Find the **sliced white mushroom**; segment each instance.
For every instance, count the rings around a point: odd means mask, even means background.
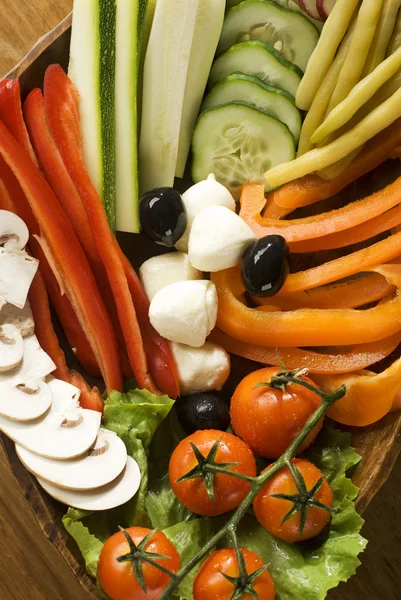
[[[137,492],[141,481],[141,474],[137,463],[133,458],[128,457],[126,466],[123,472],[112,482],[105,486],[91,490],[69,490],[55,486],[47,482],[41,478],[37,478],[39,483],[49,495],[63,504],[79,509],[91,511],[99,511],[108,510],[124,504],[130,500]]]
[[[37,476],[58,487],[76,490],[89,490],[105,486],[117,478],[125,468],[127,461],[127,451],[124,443],[115,433],[104,429],[100,429],[95,444],[86,452],[77,458],[61,461],[42,457],[27,450],[20,445],[16,445],[17,454],[27,469]]]
[[[44,379],[56,369],[56,366],[50,357],[44,351],[40,346],[36,336],[32,335],[22,340],[22,361],[13,369],[6,372],[0,372],[0,395],[3,384],[10,385],[18,385],[26,383],[29,381]]]
[[[0,415],[9,419],[26,422],[35,420],[44,415],[51,405],[52,401],[52,394],[48,385],[41,379],[36,381],[28,381],[23,384],[10,385],[4,384],[0,386]]]
[[[239,263],[248,245],[255,240],[255,235],[247,224],[234,212],[223,206],[211,206],[200,213],[195,217],[189,237],[189,260],[194,267],[205,272],[215,272],[232,267]]]
[[[16,251],[24,249],[29,240],[29,232],[27,227],[23,220],[15,214],[4,210],[0,210],[0,245],[4,246],[7,250],[11,250]]]
[[[20,332],[23,338],[33,335],[35,330],[35,325],[29,301],[27,301],[22,309],[8,303],[3,306],[0,311],[0,326],[7,324],[15,325]]]
[[[213,282],[206,280],[199,281],[187,281],[174,283],[158,291],[150,304],[149,315],[151,323],[158,333],[169,340],[195,347],[201,347],[205,342],[206,338],[215,326],[217,317],[218,300],[216,288]]]
[[[7,302],[20,308],[24,307],[31,284],[38,267],[38,261],[24,252],[6,250],[5,248],[0,247],[0,296],[3,300],[3,304]]]
[[[56,459],[67,459],[81,455],[94,444],[100,427],[101,414],[98,412],[79,408],[79,390],[68,383],[53,378],[48,382],[52,395],[52,405],[46,414],[41,418],[25,423],[11,420],[0,416],[0,431],[2,431],[15,442],[37,454]]]
[[[196,270],[189,262],[187,254],[180,252],[174,252],[159,256],[155,256],[144,262],[140,268],[140,277],[149,300],[151,301],[157,292],[170,284],[182,281],[198,280],[202,279],[203,275],[200,271]]]
[[[0,327],[0,372],[9,371],[17,366],[22,361],[24,352],[24,341],[18,329],[13,325],[6,324]]]

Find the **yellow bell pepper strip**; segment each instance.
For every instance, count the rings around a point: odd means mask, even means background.
[[[324,120],[326,114],[330,99],[335,88],[341,70],[346,58],[353,35],[356,23],[356,19],[354,19],[346,34],[330,67],[325,74],[318,90],[306,115],[302,127],[298,147],[297,157],[303,155],[313,147],[311,137]]]
[[[377,235],[390,230],[401,225],[401,204],[383,214],[349,229],[313,239],[296,242],[291,244],[291,251],[295,253],[307,253],[338,248],[343,248],[353,244],[368,240]]]
[[[306,308],[325,309],[337,308],[335,309],[356,308],[378,301],[394,292],[394,286],[379,274],[374,273],[346,281],[315,288],[309,290],[292,293],[278,297],[270,298],[262,298],[252,297],[253,301],[260,306],[265,305],[271,305],[272,302],[276,303],[282,310],[294,310]]]
[[[394,299],[383,305],[361,311],[353,309],[305,309],[286,312],[261,312],[245,306],[234,294],[232,290],[240,291],[241,276],[239,267],[210,274],[217,288],[219,301],[217,327],[230,336],[241,341],[260,346],[283,347],[338,346],[362,344],[377,341],[393,335],[401,330],[401,297],[399,291]],[[391,278],[392,272],[382,274],[392,282]],[[391,264],[391,270],[397,268],[401,271],[401,266]]]
[[[343,100],[360,80],[377,28],[383,4],[383,0],[363,0],[358,15],[354,35],[345,61],[329,103],[328,113]]]
[[[401,340],[400,333],[376,342],[354,346],[333,348],[330,352],[324,353],[314,352],[298,348],[265,347],[254,345],[234,339],[216,328],[207,339],[221,346],[228,352],[259,363],[269,365],[279,365],[279,360],[289,369],[295,369],[304,364],[310,373],[317,374],[333,375],[343,373],[350,373],[370,366],[385,358],[394,351]]]
[[[159,392],[151,379],[136,312],[121,259],[116,249],[114,236],[110,229],[104,208],[85,168],[80,148],[76,141],[78,125],[76,121],[77,105],[77,97],[76,88],[59,65],[51,65],[46,71],[44,83],[44,91],[46,118],[50,130],[68,173],[73,182],[85,208],[98,254],[103,263],[113,295],[130,363],[140,388],[144,388],[154,393]]]
[[[304,218],[288,220],[280,220],[270,219],[260,216],[265,200],[262,186],[257,184],[248,184],[243,187],[240,200],[241,205],[240,216],[250,227],[258,239],[268,234],[279,234],[285,237],[288,243],[297,242],[316,238],[337,232],[349,229],[374,218],[382,214],[400,203],[401,177],[389,185],[364,199],[348,204],[342,208]]]
[[[345,157],[393,123],[401,116],[401,87],[391,97],[375,108],[370,113],[351,129],[326,146],[312,150],[292,161],[275,166],[264,174],[266,180],[269,186],[276,187],[298,178],[329,166]]]
[[[326,181],[316,175],[308,175],[287,184],[267,194],[267,201],[273,201],[279,206],[293,210],[324,200],[334,195],[363,175],[374,169],[388,159],[394,151],[401,143],[401,118],[394,123],[394,124],[383,131],[366,144],[365,148],[341,175],[334,179]]]
[[[359,4],[359,0],[337,0],[327,20],[317,45],[309,61],[303,78],[298,88],[296,96],[296,102],[298,107],[303,110],[309,110],[323,78],[332,63],[338,48],[347,31],[354,12]]]
[[[39,272],[37,272],[31,286],[29,293],[29,299],[35,323],[35,332],[42,348],[52,359],[56,366],[55,376],[64,381],[76,386],[80,391],[80,403],[83,408],[94,410],[103,413],[103,401],[98,389],[95,387],[91,389],[80,374],[69,370],[67,366],[64,353],[59,345],[58,339],[53,327],[46,288],[43,280]]]
[[[362,76],[365,77],[373,71],[384,61],[387,49],[390,43],[393,34],[398,12],[401,6],[401,0],[384,0],[383,6],[373,42],[370,49],[368,57],[366,61]]]
[[[108,391],[122,389],[122,378],[118,355],[118,346],[108,314],[84,253],[77,238],[74,230],[48,184],[31,160],[28,154],[14,139],[2,122],[0,122],[0,154],[19,182],[40,227],[41,234],[52,254],[53,263],[56,267],[63,284],[67,296],[72,305],[80,323],[86,334],[101,370]]]
[[[377,265],[391,261],[401,256],[401,231],[377,243],[348,255],[338,258],[319,266],[296,273],[290,274],[287,278],[283,286],[278,293],[278,296],[295,292],[306,290],[330,283],[369,270]]]
[[[339,129],[346,124],[367,101],[371,99],[374,95],[401,67],[401,47],[399,49],[378,66],[378,67],[363,79],[353,88],[345,99],[334,108],[313,135],[311,139],[312,143],[318,143],[323,142],[325,138]]]

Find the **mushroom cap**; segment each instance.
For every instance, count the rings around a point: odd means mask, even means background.
[[[18,329],[13,325],[5,324],[0,327],[0,373],[14,369],[18,365],[20,364],[23,358],[24,350],[24,341]]]
[[[137,462],[132,458],[128,456],[126,467],[122,473],[112,482],[105,486],[92,490],[87,490],[83,491],[63,489],[47,482],[41,478],[37,478],[39,483],[48,494],[55,499],[64,504],[79,509],[93,511],[100,511],[112,509],[129,501],[137,493],[141,479],[141,474]]]
[[[33,453],[16,444],[17,454],[26,468],[36,476],[58,487],[75,490],[89,490],[104,486],[116,479],[123,471],[127,462],[127,452],[123,441],[113,432],[100,428],[95,445],[79,457],[62,461],[46,458]]]
[[[2,245],[8,250],[18,251],[24,249],[29,239],[29,232],[27,226],[21,218],[12,212],[4,210],[0,210],[0,245]]]
[[[0,415],[0,431],[2,431],[15,442],[33,452],[49,458],[60,459],[67,459],[81,455],[94,444],[100,427],[101,416],[99,412],[80,408],[78,402],[80,391],[73,386],[60,380],[52,378],[48,383],[52,393],[52,404],[47,413],[38,419],[28,422],[13,421]]]
[[[36,381],[28,381],[24,384],[9,385],[5,385],[0,386],[0,415],[9,419],[26,422],[35,420],[45,414],[50,407],[52,402],[52,394],[48,385],[41,379]]]
[[[2,299],[2,305],[7,302],[16,306],[22,309],[25,305],[30,287],[38,267],[38,261],[24,252],[16,251],[10,251],[0,246],[0,296]]]

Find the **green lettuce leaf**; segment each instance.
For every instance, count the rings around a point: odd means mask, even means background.
[[[82,520],[86,515],[85,511],[81,511],[71,508],[69,508],[67,513],[62,520],[64,526],[68,533],[74,538],[83,557],[84,558],[87,571],[92,577],[96,577],[97,571],[97,565],[103,544],[96,536],[91,534],[89,530],[82,522]]]

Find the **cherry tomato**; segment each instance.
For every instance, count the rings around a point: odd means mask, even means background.
[[[146,594],[140,585],[135,575],[130,561],[118,562],[117,558],[129,554],[130,550],[129,545],[124,533],[120,531],[109,538],[102,548],[98,565],[98,575],[100,583],[105,593],[113,600],[157,600],[170,582],[170,577],[154,566],[144,561],[140,562],[146,589]],[[180,568],[180,557],[174,546],[161,531],[156,531],[145,546],[144,551],[151,553],[162,554],[170,558],[153,560],[175,574]],[[137,547],[150,532],[150,529],[139,527],[133,527],[126,530]]]
[[[195,579],[193,590],[194,600],[231,600],[235,588],[234,584],[227,580],[223,574],[233,577],[239,577],[239,569],[238,562],[234,548],[224,548],[213,553],[203,564]],[[258,600],[273,600],[275,596],[275,588],[274,583],[269,573],[266,569],[258,576],[252,584],[257,595]],[[246,571],[250,576],[264,565],[261,558],[256,554],[246,549],[241,548],[245,561]],[[252,596],[248,593],[241,595],[241,600],[252,600]]]
[[[211,482],[211,488],[214,493],[214,500],[209,496],[205,482],[204,477],[200,476],[180,482],[178,480],[199,465],[193,449],[191,443],[197,447],[203,457],[207,457],[213,449],[217,450],[213,461],[216,465],[227,463],[239,463],[235,466],[229,467],[230,471],[241,473],[252,477],[256,476],[256,466],[254,457],[247,444],[232,434],[216,430],[200,430],[181,441],[172,454],[169,465],[169,475],[171,487],[179,501],[190,510],[198,514],[206,516],[216,516],[237,508],[250,489],[250,484],[246,481],[224,474],[218,473],[208,476]]]
[[[253,505],[255,514],[259,522],[269,533],[278,538],[290,543],[303,541],[315,537],[327,526],[331,518],[331,512],[305,502],[306,519],[303,531],[301,533],[301,511],[297,512],[283,523],[284,519],[294,506],[294,501],[272,497],[276,494],[293,495],[299,493],[298,489],[293,477],[288,468],[284,468],[277,473],[263,488],[255,499]],[[303,477],[308,493],[322,479],[321,487],[311,497],[330,509],[333,505],[333,493],[326,479],[315,465],[304,459],[293,459],[292,463]]]
[[[232,426],[236,434],[248,444],[256,455],[273,459],[281,456],[303,428],[310,416],[314,413],[321,403],[321,398],[316,394],[298,384],[289,384],[284,391],[266,386],[260,387],[254,387],[263,382],[269,382],[273,376],[277,374],[280,369],[275,367],[256,370],[243,379],[237,387],[231,400],[230,416]],[[300,449],[301,453],[314,439],[322,427],[323,419],[311,433]],[[300,377],[306,382],[315,385],[308,377]]]

